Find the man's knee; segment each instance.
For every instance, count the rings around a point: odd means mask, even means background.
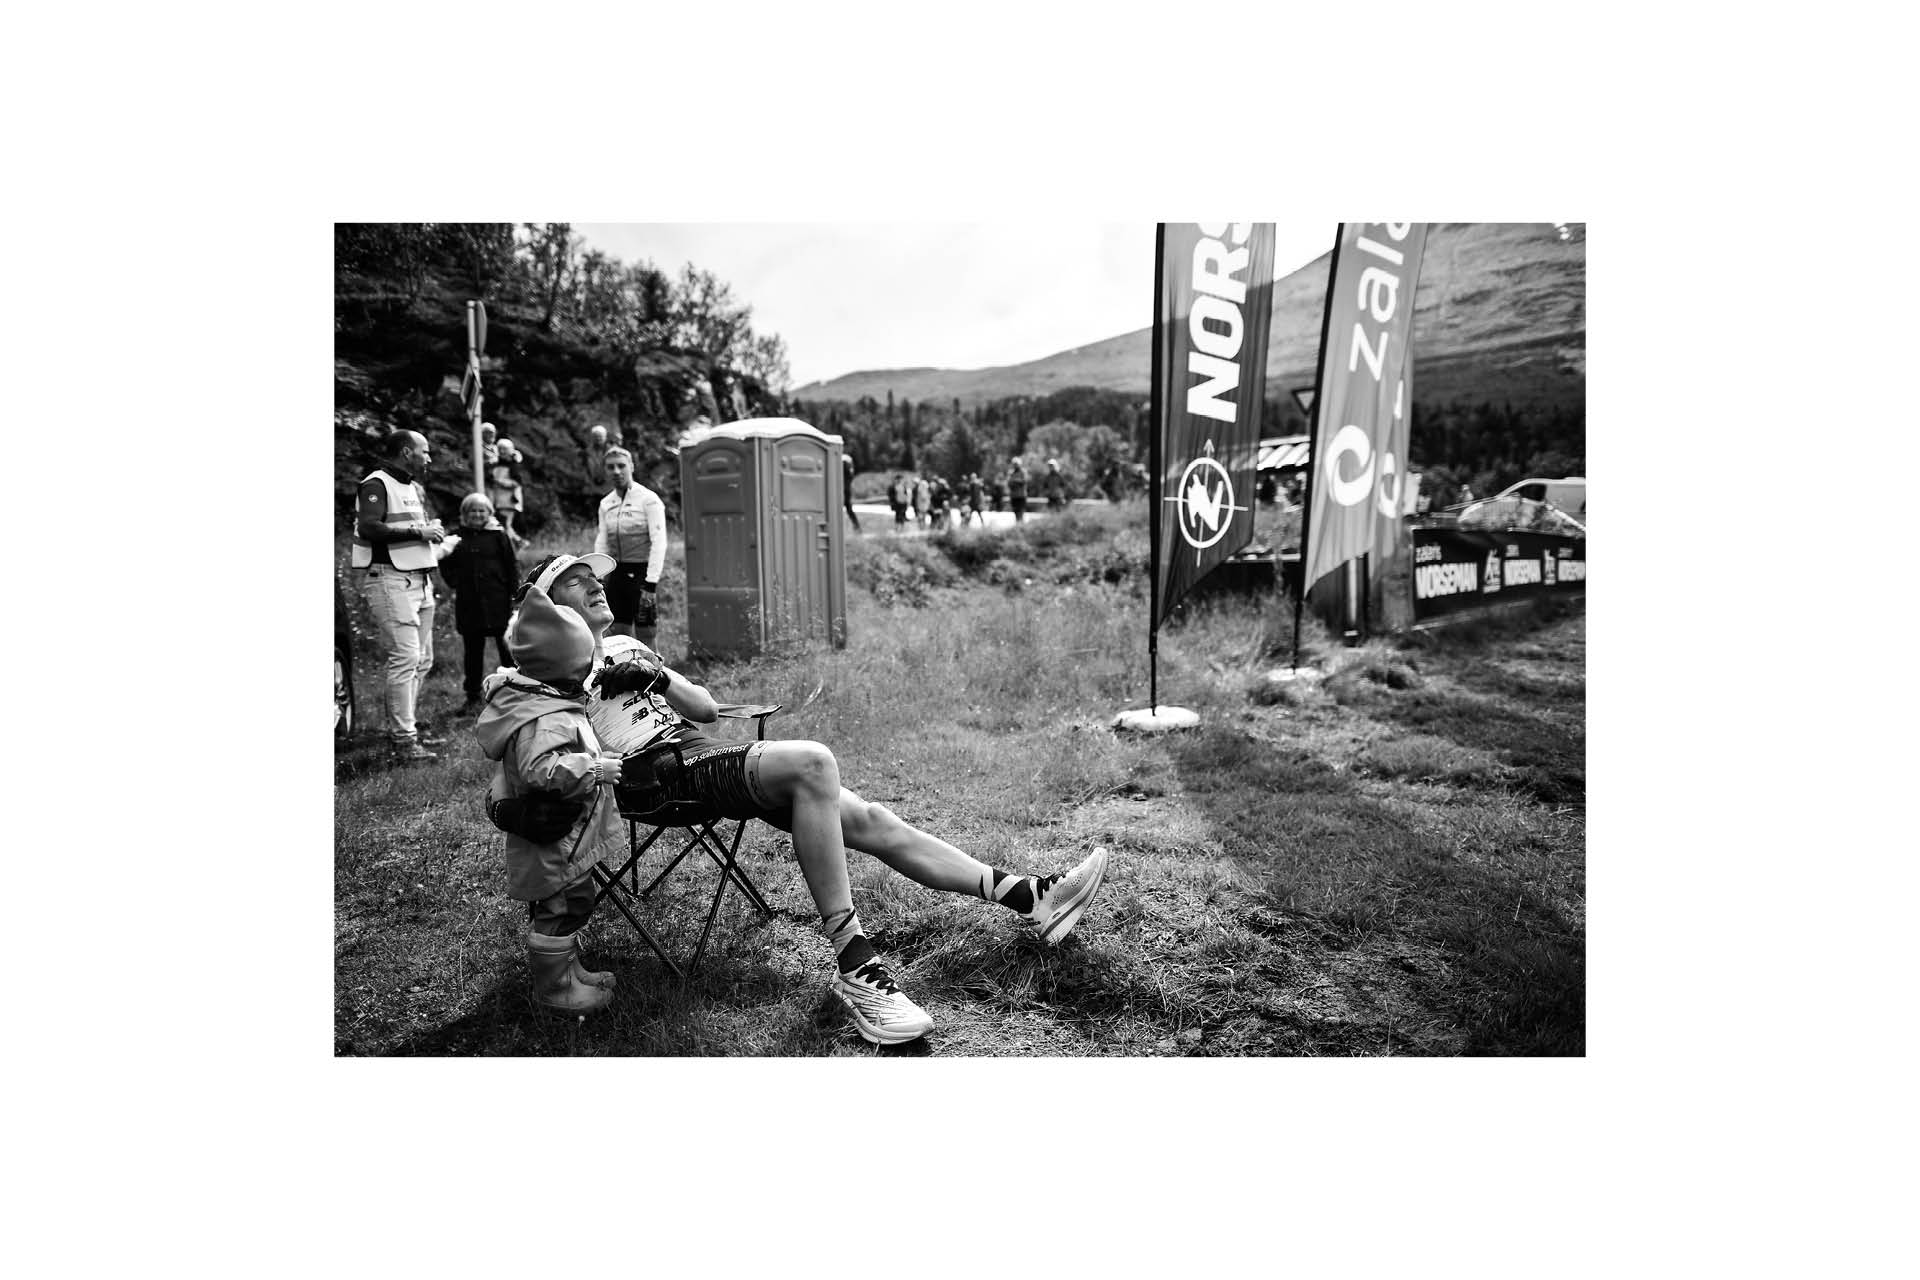
[[[838,794],[840,785],[837,762],[831,751],[820,743],[808,741],[791,741],[779,743],[779,766],[790,784],[798,791],[815,796],[833,796]]]

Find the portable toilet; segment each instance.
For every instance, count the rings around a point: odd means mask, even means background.
[[[680,472],[687,583],[687,627],[690,652],[704,656],[760,653],[774,638],[823,639],[840,648],[847,640],[844,531],[842,517],[842,441],[794,418],[758,418],[707,428],[680,450]]]

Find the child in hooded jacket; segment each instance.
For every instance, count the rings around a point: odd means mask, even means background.
[[[596,893],[591,871],[620,837],[624,823],[610,788],[621,779],[621,756],[602,749],[588,718],[582,681],[591,669],[595,638],[577,612],[554,605],[540,585],[528,586],[507,628],[507,643],[517,665],[494,672],[483,683],[486,702],[474,728],[486,757],[496,762],[488,808],[542,791],[587,804],[566,834],[550,842],[510,831],[504,845],[509,897],[529,903],[529,964],[535,1003],[572,1014],[593,1011],[611,1002],[614,975],[587,971],[579,961],[578,932],[590,916]]]

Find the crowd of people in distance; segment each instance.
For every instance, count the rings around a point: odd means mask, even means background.
[[[1004,472],[984,477],[971,470],[950,481],[943,476],[894,471],[885,491],[895,527],[946,528],[984,522],[984,513],[1010,511],[1018,524],[1027,516],[1030,491],[1037,490],[1051,512],[1063,511],[1071,496],[1071,484],[1058,459],[1048,459],[1038,481],[1030,480],[1024,457],[1014,456]],[[1130,490],[1118,465],[1109,467],[1100,489],[1114,503]],[[853,463],[847,459],[848,510],[850,515]]]

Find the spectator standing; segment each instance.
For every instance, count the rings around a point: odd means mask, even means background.
[[[1017,523],[1023,523],[1026,510],[1027,496],[1027,477],[1022,458],[1017,456],[1012,459],[1006,475],[1006,484],[1009,501]]]
[[[936,475],[930,480],[929,514],[931,523],[936,527],[943,529],[947,527],[948,521],[950,490],[948,483],[943,477]]]
[[[1064,509],[1066,498],[1066,479],[1061,471],[1058,459],[1048,459],[1047,470],[1042,479],[1041,486],[1050,512],[1057,512]]]
[[[931,500],[931,488],[925,476],[915,478],[912,488],[912,500],[915,523],[923,528],[927,523]]]
[[[400,430],[387,437],[382,450],[383,464],[369,473],[358,485],[350,562],[374,623],[376,640],[383,659],[382,710],[391,758],[397,763],[427,762],[438,757],[421,743],[416,718],[418,695],[433,664],[432,631],[435,607],[432,572],[436,562],[436,545],[446,540],[440,520],[431,517],[418,478],[431,462],[429,444],[421,433]]]
[[[455,625],[464,642],[464,712],[476,711],[480,704],[486,641],[491,638],[501,666],[514,665],[504,638],[520,576],[514,549],[484,493],[471,493],[463,500],[460,513],[460,533],[447,541],[453,545],[439,565],[444,580],[454,593]]]
[[[519,465],[524,459],[511,439],[502,437],[498,441],[495,458],[489,472],[490,498],[503,528],[516,548],[524,546],[525,541],[516,528],[516,520],[522,509],[522,486],[519,479]]]
[[[984,524],[984,486],[977,472],[972,472],[967,476],[967,486],[968,516]]]
[[[855,465],[849,454],[843,451],[841,459],[843,475],[843,503],[846,513],[856,532],[860,530],[859,519],[854,507],[853,484],[855,473]]]
[[[666,532],[664,503],[657,494],[633,481],[632,456],[624,449],[610,449],[606,455],[606,467],[614,488],[599,501],[594,552],[609,557],[616,565],[604,578],[605,592],[614,617],[611,633],[631,637],[651,646],[657,627],[657,586],[664,567]]]
[[[605,455],[609,445],[608,429],[603,425],[596,425],[590,428],[588,444],[585,451],[584,470],[591,489],[602,490],[609,482],[605,466]]]
[[[888,488],[888,501],[893,511],[896,528],[906,525],[911,488],[901,473],[896,471]]]
[[[1003,510],[1005,499],[1005,486],[1002,480],[997,476],[988,483],[993,512],[998,513]]]

